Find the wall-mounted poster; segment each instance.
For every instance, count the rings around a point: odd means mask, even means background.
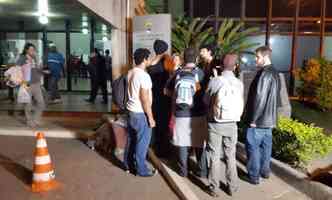
[[[150,50],[152,54],[153,55],[154,55],[153,44],[156,39],[164,40],[169,46],[168,54],[169,53],[171,53],[171,15],[169,14],[160,14],[156,15],[135,16],[133,20],[133,53],[136,49],[141,48],[146,48]]]

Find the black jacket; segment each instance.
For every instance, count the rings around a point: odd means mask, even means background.
[[[280,82],[278,72],[274,69],[272,65],[270,66],[265,66],[262,70],[258,71],[253,81],[250,86],[246,108],[246,112],[245,119],[249,126],[251,124],[256,124],[256,128],[272,128],[276,127],[277,123],[277,107],[279,103],[280,99]]]

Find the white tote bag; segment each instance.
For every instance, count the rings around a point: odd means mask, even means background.
[[[21,85],[18,91],[18,95],[17,100],[18,103],[31,103],[31,97],[30,93],[29,93],[27,88],[25,86]]]

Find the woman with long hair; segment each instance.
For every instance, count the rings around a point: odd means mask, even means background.
[[[25,103],[24,107],[26,120],[28,127],[34,128],[41,124],[40,120],[41,120],[42,113],[45,107],[44,97],[43,97],[41,85],[41,79],[43,75],[43,70],[37,65],[36,54],[36,48],[34,44],[30,43],[26,43],[22,53],[18,59],[16,64],[22,67],[23,74],[24,80],[22,84],[24,84],[31,97],[30,103]]]

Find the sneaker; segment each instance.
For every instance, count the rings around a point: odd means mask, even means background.
[[[206,187],[206,192],[211,196],[215,198],[219,197],[219,196],[216,192],[215,187],[212,185],[210,185]]]
[[[93,104],[95,102],[93,100],[89,99],[85,99],[86,102]]]
[[[137,174],[137,176],[142,177],[152,177],[158,174],[158,172],[155,168],[153,171],[152,169],[150,173],[149,171],[149,173],[140,175],[141,174]]]
[[[268,174],[261,174],[261,177],[265,179],[269,179],[270,177],[270,175]]]
[[[51,102],[56,103],[62,103],[62,100],[60,99],[55,99]]]
[[[232,190],[230,186],[228,186],[227,185],[226,192],[229,196],[234,196],[232,195],[238,191],[238,188],[233,188]]]
[[[258,185],[259,184],[259,180],[255,180],[250,178],[251,177],[246,177],[246,181],[253,185]]]

